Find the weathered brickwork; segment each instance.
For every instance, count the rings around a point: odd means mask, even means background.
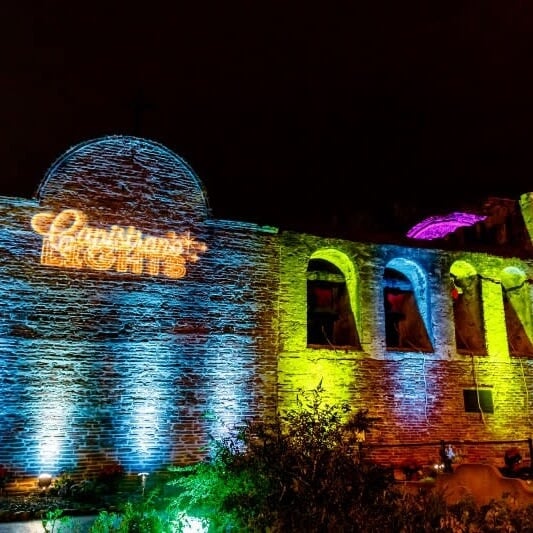
[[[275,333],[277,277],[277,247],[273,230],[251,225],[211,220],[201,185],[190,169],[178,158],[156,144],[134,139],[110,138],[77,147],[56,162],[40,189],[38,201],[3,201],[0,267],[3,291],[3,311],[0,322],[0,368],[3,395],[0,461],[17,474],[36,475],[44,470],[80,471],[85,475],[110,462],[121,463],[128,472],[146,471],[172,463],[193,461],[205,456],[209,435],[218,436],[241,419],[268,416],[275,408],[277,337]],[[138,228],[145,237],[188,231],[193,239],[207,246],[196,262],[186,262],[186,274],[178,279],[162,275],[162,264],[158,275],[116,271],[113,266],[107,269],[64,267],[40,264],[43,236],[32,230],[30,222],[36,213],[59,213],[68,208],[83,211],[89,226],[108,230],[113,225]]]
[[[494,341],[487,357],[477,357],[456,353],[454,337],[454,322],[450,292],[450,267],[457,260],[469,261],[481,273],[486,301],[485,316],[488,342],[506,331],[499,277],[505,266],[521,267],[531,280],[533,262],[487,255],[350,242],[292,233],[281,233],[280,350],[278,361],[280,404],[290,407],[299,389],[315,386],[320,382],[333,400],[350,402],[356,408],[366,409],[379,420],[366,437],[364,445],[369,456],[386,463],[399,463],[408,457],[416,457],[421,464],[432,464],[439,459],[439,447],[393,447],[397,444],[449,441],[525,440],[531,436],[531,421],[533,374],[533,359],[524,357],[510,357],[501,341]],[[319,249],[338,249],[352,261],[358,274],[358,288],[354,307],[358,320],[363,351],[308,347],[306,341],[306,265]],[[385,334],[383,295],[383,279],[385,266],[400,257],[419,266],[427,282],[430,329],[434,348],[433,353],[387,351],[384,340]],[[488,388],[493,394],[494,413],[465,413],[463,389]],[[485,446],[456,446],[463,460],[483,460],[502,466],[504,445]],[[529,455],[526,444],[522,455]]]
[[[185,162],[162,146],[146,140],[119,136],[99,139],[73,147],[52,165],[33,200],[0,198],[0,279],[4,290],[0,323],[0,374],[2,386],[0,461],[21,478],[65,470],[84,476],[94,474],[106,463],[120,463],[129,474],[204,458],[211,437],[220,437],[244,419],[263,418],[294,405],[297,392],[322,383],[329,401],[348,401],[354,409],[364,408],[378,420],[363,442],[369,456],[383,463],[399,463],[409,454],[425,464],[438,460],[438,446],[404,448],[398,444],[526,439],[531,435],[533,391],[533,358],[508,355],[500,277],[508,266],[533,279],[533,260],[435,249],[353,242],[213,219],[202,184]],[[307,269],[310,259],[331,257],[346,269],[360,348],[307,345]],[[382,285],[386,267],[399,265],[410,273],[433,349],[429,352],[387,349]],[[487,356],[457,353],[449,273],[458,261],[471,265],[481,277],[484,297]],[[487,445],[456,446],[462,458],[500,464],[505,444]],[[462,390],[475,388],[492,391],[494,413],[466,413]]]

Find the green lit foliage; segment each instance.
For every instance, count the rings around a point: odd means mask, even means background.
[[[299,393],[294,408],[268,422],[249,422],[234,431],[230,437],[214,443],[213,453],[208,460],[187,466],[172,466],[148,497],[130,501],[117,513],[101,512],[94,524],[91,533],[144,531],[154,533],[197,531],[213,533],[280,533],[288,531],[296,533],[377,533],[399,531],[405,533],[452,532],[532,531],[533,505],[521,510],[505,500],[480,506],[467,499],[451,506],[447,502],[445,493],[430,485],[414,493],[399,490],[393,479],[392,472],[365,459],[359,450],[358,439],[362,431],[370,432],[376,419],[370,417],[366,410],[351,411],[348,405],[330,405],[324,402],[323,389],[320,383],[315,390]]]
[[[354,524],[365,525],[361,513],[366,514],[379,508],[380,516],[387,499],[387,489],[392,483],[391,472],[364,460],[359,451],[357,439],[362,431],[369,431],[374,421],[364,409],[351,414],[348,405],[328,405],[323,402],[323,389],[320,383],[315,390],[299,393],[295,408],[269,422],[249,422],[224,441],[216,444],[215,452],[209,461],[185,467],[170,467],[176,477],[169,482],[178,492],[171,505],[175,514],[179,511],[207,519],[211,531],[354,531]]]
[[[136,532],[165,533],[177,530],[172,526],[166,514],[159,509],[153,498],[149,498],[145,500],[128,501],[123,504],[119,511],[114,512],[102,511],[96,518],[90,529],[90,533],[131,533]]]
[[[57,509],[46,512],[44,516],[41,520],[42,527],[45,533],[56,533],[62,531],[74,531],[73,527],[74,527],[72,518],[68,516],[64,515],[63,510]]]

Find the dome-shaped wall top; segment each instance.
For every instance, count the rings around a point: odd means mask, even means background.
[[[42,207],[56,211],[69,208],[81,209],[90,216],[117,224],[133,223],[142,219],[144,226],[157,227],[161,220],[181,226],[192,226],[204,221],[210,214],[207,196],[201,182],[190,167],[181,158],[161,144],[141,138],[117,135],[104,137],[79,144],[70,149],[55,161],[48,171],[37,192],[37,199]]]

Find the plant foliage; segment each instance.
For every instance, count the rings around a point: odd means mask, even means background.
[[[375,420],[364,409],[351,414],[349,405],[329,405],[323,401],[323,389],[321,383],[312,391],[301,391],[297,398],[296,407],[268,422],[248,422],[223,441],[215,443],[214,452],[209,460],[195,465],[171,468],[176,477],[169,483],[179,490],[173,503],[175,509],[185,510],[190,514],[206,518],[214,531],[353,531],[354,520],[359,521],[362,508],[381,506],[385,503],[386,490],[392,480],[390,471],[365,461],[359,450],[358,440],[362,432],[369,431]]]
[[[186,466],[171,466],[162,487],[157,487],[148,498],[127,503],[119,513],[100,513],[90,533],[130,532],[171,533],[190,531],[217,533],[276,533],[280,532],[309,533],[380,533],[385,532],[416,533],[468,533],[533,531],[533,506],[518,508],[505,499],[479,507],[473,500],[465,499],[454,505],[447,505],[445,494],[434,488],[414,493],[398,490],[391,471],[366,460],[359,447],[359,438],[362,432],[370,432],[375,421],[366,410],[351,411],[348,405],[330,405],[323,401],[323,391],[321,382],[314,390],[299,392],[295,408],[267,422],[247,422],[241,427],[234,429],[227,438],[213,443],[212,454],[205,461]]]

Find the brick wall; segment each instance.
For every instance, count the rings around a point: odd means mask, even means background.
[[[202,183],[183,160],[155,142],[125,137],[108,137],[72,147],[51,166],[34,200],[0,199],[0,272],[3,294],[0,318],[0,376],[2,385],[0,461],[20,478],[35,476],[46,470],[56,475],[64,469],[81,476],[94,475],[104,464],[119,463],[131,474],[204,458],[211,437],[222,437],[243,419],[262,418],[293,406],[297,391],[323,385],[329,401],[348,401],[354,409],[365,408],[378,420],[364,440],[369,455],[380,462],[397,463],[412,455],[425,464],[436,460],[436,447],[386,447],[391,444],[449,441],[521,440],[531,436],[533,359],[508,355],[499,276],[505,267],[516,267],[533,279],[533,261],[485,254],[356,242],[295,233],[238,222],[213,220]],[[306,346],[306,271],[309,260],[317,253],[349,265],[352,305],[362,349]],[[386,350],[383,303],[383,270],[390,265],[404,265],[420,292],[419,305],[435,351],[428,353]],[[456,260],[470,263],[482,277],[485,297],[488,355],[482,357],[456,353],[449,273]],[[495,413],[465,413],[462,391],[476,386],[492,391]],[[123,237],[131,226],[141,233],[146,255],[125,261]],[[463,456],[500,464],[503,446],[472,446],[461,449]],[[175,243],[182,237],[180,261],[170,258],[165,238]],[[64,238],[63,242],[49,238],[51,222]],[[108,239],[106,246],[92,247],[92,239]],[[47,255],[42,263],[43,241]]]
[[[423,464],[431,464],[438,459],[439,446],[421,447],[382,447],[383,444],[403,444],[446,441],[522,440],[531,437],[532,422],[530,416],[532,404],[533,362],[531,358],[509,356],[504,338],[505,326],[498,275],[506,266],[513,265],[525,271],[531,280],[531,261],[487,255],[352,242],[284,232],[280,235],[281,255],[279,386],[279,405],[291,408],[299,390],[314,388],[320,381],[325,390],[327,401],[347,401],[355,408],[368,409],[371,416],[379,420],[366,436],[365,445],[368,456],[381,462],[398,464],[407,457],[415,457]],[[337,250],[352,261],[359,279],[354,311],[359,316],[358,325],[363,350],[308,347],[306,341],[306,265],[317,250]],[[428,290],[429,324],[435,352],[387,351],[384,340],[383,274],[385,266],[400,258],[418,267]],[[455,347],[449,272],[451,266],[457,259],[474,264],[484,278],[485,312],[489,353],[484,358],[458,353]],[[477,387],[491,390],[494,403],[494,413],[466,413],[462,390]],[[477,450],[475,446],[464,446],[464,458],[472,457],[503,466],[502,446],[481,446]],[[523,457],[530,452],[524,444]]]
[[[73,148],[52,166],[39,191],[37,201],[4,201],[1,206],[2,225],[0,271],[3,290],[3,310],[0,321],[0,368],[2,387],[0,461],[19,476],[35,476],[46,470],[56,475],[63,469],[84,476],[93,474],[107,463],[121,463],[127,472],[151,471],[171,463],[190,462],[205,456],[210,435],[219,438],[244,418],[264,417],[275,409],[277,336],[275,330],[278,257],[274,230],[246,224],[210,220],[207,202],[200,182],[184,162],[157,144],[135,139],[107,138]],[[116,262],[106,269],[105,256],[89,264],[84,263],[86,251],[79,251],[81,266],[41,264],[41,249],[44,235],[32,230],[31,221],[35,214],[53,212],[55,216],[68,208],[83,212],[86,226],[110,231],[112,225],[142,231],[142,238],[186,233],[207,247],[198,251],[198,261],[185,261],[186,273],[182,278],[165,276],[163,263],[144,261],[142,273],[116,270]],[[72,217],[62,221],[69,228],[75,223]]]

